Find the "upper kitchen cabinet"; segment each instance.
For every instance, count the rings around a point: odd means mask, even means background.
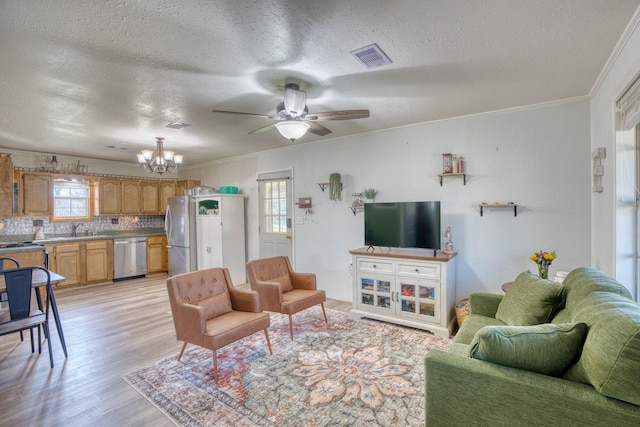
[[[166,213],[166,209],[168,204],[168,198],[174,196],[176,187],[174,181],[162,181],[160,184],[160,191],[159,189],[160,198],[159,213],[164,215]]]
[[[12,217],[13,213],[14,200],[13,199],[13,167],[12,160],[9,154],[0,153],[0,218],[8,218]]]
[[[190,189],[201,184],[200,180],[180,180],[176,181],[176,190],[175,195],[177,196],[181,196],[185,195],[184,189],[185,190]]]
[[[160,187],[159,185],[159,181],[142,180],[139,185],[141,198],[140,207],[140,213],[148,215],[155,215],[159,213],[159,192]]]
[[[99,215],[115,215],[120,214],[120,208],[121,180],[117,178],[100,178],[99,185]]]
[[[52,188],[53,182],[51,174],[32,172],[25,172],[21,174],[22,182],[22,213],[26,216],[50,216],[52,211]]]
[[[123,179],[121,182],[121,214],[140,214],[141,210],[141,205],[140,184],[139,180],[135,180]]]

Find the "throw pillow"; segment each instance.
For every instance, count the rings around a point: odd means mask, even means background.
[[[536,325],[537,324],[547,323],[562,301],[562,297],[563,285],[543,279],[529,272],[523,272],[517,277],[512,286],[508,289],[498,307],[495,318],[501,321],[507,325],[516,326]]]
[[[230,296],[228,292],[222,292],[217,294],[203,299],[197,302],[196,305],[204,307],[205,312],[205,318],[210,319],[232,311],[232,306]]]
[[[280,284],[282,292],[287,292],[293,290],[293,287],[289,275],[285,275],[277,278],[271,279],[270,278],[269,282],[276,282]]]
[[[563,324],[546,324],[530,326],[487,326],[480,329],[475,336],[470,345],[469,355],[473,358],[493,363],[553,376],[559,376],[578,358],[585,338],[587,327],[586,323],[567,323]]]

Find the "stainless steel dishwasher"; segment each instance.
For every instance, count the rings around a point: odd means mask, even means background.
[[[138,277],[143,277],[146,273],[147,269],[146,260],[146,237],[132,237],[130,238],[118,238],[114,239],[114,281]]]

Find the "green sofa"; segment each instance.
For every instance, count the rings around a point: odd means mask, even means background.
[[[632,301],[629,291],[613,279],[592,268],[578,268],[570,273],[561,285],[542,280],[528,272],[520,274],[505,295],[478,293],[470,294],[470,311],[448,351],[431,350],[426,357],[425,405],[426,423],[429,427],[450,426],[640,426],[640,305]]]

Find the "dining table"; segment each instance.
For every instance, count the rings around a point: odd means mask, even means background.
[[[66,278],[52,271],[41,268],[34,268],[32,276],[32,288],[34,289],[36,299],[39,309],[43,310],[43,306],[42,295],[40,291],[41,287],[46,287],[47,283],[47,272],[49,273],[50,283],[52,286],[59,283],[63,282]],[[64,352],[65,358],[68,358],[67,349],[62,326],[53,289],[52,287],[49,293],[49,302],[56,326],[59,338]],[[6,291],[5,279],[3,274],[0,274],[0,294],[5,293]]]

